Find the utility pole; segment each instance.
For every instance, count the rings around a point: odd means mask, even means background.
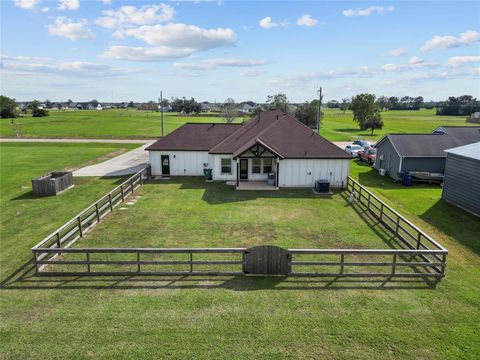
[[[319,97],[319,99],[317,109],[317,129],[318,133],[320,133],[321,115],[321,111],[322,93],[322,87],[320,87],[318,91]]]
[[[163,100],[163,91],[161,91],[160,94],[160,99],[161,117],[161,135],[163,138],[164,134],[164,117]]]

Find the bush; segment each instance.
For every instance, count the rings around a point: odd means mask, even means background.
[[[47,110],[43,109],[42,109],[37,108],[32,110],[32,116],[35,117],[44,117],[49,115],[49,112]]]

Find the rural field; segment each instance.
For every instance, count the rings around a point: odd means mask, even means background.
[[[2,286],[0,299],[2,358],[49,358],[53,353],[65,358],[287,358],[386,359],[473,359],[479,357],[480,273],[480,223],[477,218],[440,200],[439,186],[421,185],[405,188],[377,175],[370,167],[352,161],[352,176],[371,189],[449,249],[447,275],[435,288],[422,281],[367,281],[359,279],[316,279],[269,277],[92,277],[88,278],[68,277],[52,278],[11,275],[31,258],[31,246],[116,185],[121,179],[77,178],[74,188],[57,197],[35,198],[31,195],[29,179],[50,169],[72,168],[127,149],[126,145],[98,144],[1,144],[1,203],[2,215],[1,242]],[[125,210],[117,210],[77,244],[93,246],[239,246],[273,242],[282,246],[354,246],[387,248],[391,246],[381,230],[348,206],[342,194],[337,193],[330,199],[318,199],[308,190],[282,190],[278,192],[236,192],[222,184],[206,184],[198,179],[179,179],[175,181],[151,182],[138,190],[139,200]]]
[[[154,138],[160,136],[161,131],[160,122],[160,113],[154,112],[120,109],[98,111],[94,110],[68,111],[50,111],[50,116],[42,118],[33,118],[29,116],[15,119],[12,125],[11,119],[0,119],[0,137],[45,138]],[[376,140],[386,133],[405,132],[429,132],[441,125],[467,125],[463,116],[435,116],[435,110],[422,109],[417,111],[388,111],[381,113],[385,125],[382,130],[377,130],[372,137],[369,131],[361,131],[353,120],[352,112],[323,108],[324,117],[320,133],[331,141],[347,141],[361,138]],[[223,118],[206,115],[200,117],[178,116],[173,113],[165,113],[165,132],[169,133],[186,122],[223,122]],[[243,121],[243,117],[236,120]]]

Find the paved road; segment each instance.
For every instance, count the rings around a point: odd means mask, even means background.
[[[64,143],[90,143],[94,142],[99,143],[123,143],[142,144],[151,143],[157,140],[155,139],[83,139],[61,138],[0,138],[0,142],[24,142],[47,143],[57,142]]]

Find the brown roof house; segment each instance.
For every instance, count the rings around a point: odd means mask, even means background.
[[[286,187],[313,187],[316,180],[328,180],[331,187],[342,187],[346,185],[351,157],[342,150],[288,114],[275,110],[268,110],[254,117],[246,124],[198,123],[187,123],[148,147],[153,176],[202,176],[205,168],[211,168],[213,180],[220,181],[233,181],[239,189],[253,181],[259,184],[269,185],[273,188]]]

